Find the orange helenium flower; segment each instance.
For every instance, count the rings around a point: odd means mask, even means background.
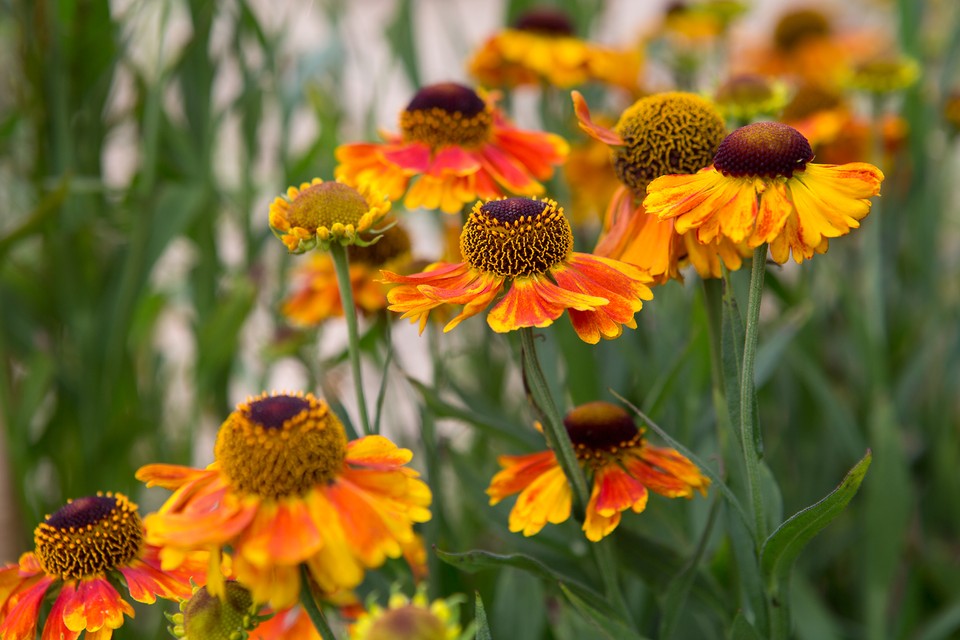
[[[513,87],[521,85],[538,85],[544,82],[559,88],[567,88],[591,81],[604,82],[636,91],[641,63],[641,55],[638,49],[617,50],[575,38],[573,26],[568,16],[559,10],[538,7],[518,17],[513,26],[488,38],[472,56],[468,63],[468,72],[483,85],[490,87]]]
[[[797,263],[827,250],[829,238],[845,235],[869,213],[871,205],[869,198],[878,194],[884,175],[877,167],[866,163],[823,165],[811,163],[813,153],[807,140],[796,130],[782,123],[760,122],[738,129],[723,140],[712,165],[693,175],[672,175],[659,178],[649,185],[644,205],[648,213],[655,214],[662,220],[674,219],[677,232],[696,230],[698,241],[709,244],[725,237],[735,243],[747,242],[753,249],[769,242],[772,258],[779,263],[785,262],[791,254]]]
[[[682,497],[691,498],[695,490],[704,495],[711,482],[688,459],[673,449],[653,447],[646,440],[642,431],[622,408],[605,402],[591,402],[572,409],[564,419],[564,424],[573,444],[580,466],[587,471],[592,488],[582,528],[589,540],[596,542],[612,532],[619,524],[622,512],[628,509],[640,514],[647,507],[648,489],[670,498]],[[500,457],[498,461],[503,469],[494,476],[487,491],[491,506],[514,494],[520,494],[509,515],[509,530],[528,536],[536,535],[547,523],[558,524],[568,520],[571,512],[572,490],[552,450],[532,454]]]
[[[189,597],[192,591],[191,580],[203,582],[207,563],[192,555],[173,571],[162,570],[158,549],[144,540],[144,529],[135,504],[119,493],[99,494],[73,500],[43,521],[34,531],[35,551],[23,554],[18,563],[0,568],[0,636],[6,640],[34,640],[41,606],[46,594],[58,591],[43,628],[42,637],[76,639],[85,631],[87,640],[110,640],[114,631],[123,625],[125,615],[133,617],[134,609],[121,595],[117,585],[125,583],[125,591],[136,601],[151,604],[159,597],[169,599]]]
[[[369,436],[348,442],[342,424],[325,403],[311,395],[263,395],[240,404],[219,429],[215,450],[216,461],[203,470],[164,464],[147,465],[137,472],[138,479],[176,491],[158,512],[147,517],[148,541],[163,547],[162,556],[165,566],[176,566],[182,554],[193,549],[232,550],[235,577],[251,590],[254,600],[281,610],[296,604],[300,590],[299,564],[305,563],[321,590],[331,593],[357,586],[363,578],[364,569],[380,566],[387,557],[400,557],[404,545],[414,538],[413,523],[430,520],[431,491],[406,464],[413,455],[380,436]],[[208,589],[219,595],[223,577],[211,575]]]
[[[615,170],[622,186],[611,197],[604,221],[604,227],[595,250],[597,255],[624,261],[648,271],[658,285],[671,278],[680,279],[681,262],[688,259],[702,277],[719,277],[721,258],[729,269],[739,269],[745,251],[726,240],[702,245],[689,235],[676,232],[672,221],[661,221],[644,210],[641,201],[651,180],[663,175],[677,173],[693,173],[708,165],[725,133],[724,123],[715,107],[706,100],[693,94],[678,92],[657,94],[640,99],[623,113],[614,129],[609,129],[594,122],[583,96],[574,90],[572,96],[580,127],[595,139],[610,146]]]
[[[383,271],[385,281],[401,284],[389,292],[390,309],[420,324],[421,333],[430,311],[445,303],[464,305],[463,311],[447,323],[444,331],[449,331],[465,319],[481,312],[505,289],[507,294],[490,310],[486,321],[495,332],[507,332],[524,327],[543,327],[549,325],[567,309],[575,329],[582,340],[592,344],[620,336],[623,325],[636,328],[634,315],[652,295],[647,285],[651,280],[645,272],[626,263],[572,251],[573,238],[570,226],[557,202],[547,199],[510,198],[476,203],[461,233],[460,244],[463,263],[435,263],[422,273],[406,276]]]
[[[341,145],[335,152],[339,165],[335,171],[337,177],[360,184],[375,184],[396,201],[406,192],[404,203],[407,208],[440,209],[447,213],[459,212],[464,205],[479,198],[489,199],[509,194],[532,196],[543,192],[541,181],[552,177],[554,166],[562,163],[568,151],[567,142],[553,134],[521,130],[509,123],[489,97],[486,101],[469,87],[447,82],[428,86],[419,91],[400,115],[401,134],[385,134],[383,143],[356,143]]]

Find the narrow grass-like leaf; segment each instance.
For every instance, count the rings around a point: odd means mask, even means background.
[[[607,616],[593,608],[565,585],[561,584],[560,588],[564,594],[577,611],[601,633],[603,638],[610,640],[644,640],[642,636],[626,626],[617,619]]]
[[[475,592],[475,610],[476,632],[475,640],[492,640],[490,629],[482,599],[479,592]]]
[[[730,640],[762,640],[762,637],[755,627],[746,619],[741,611],[736,617],[731,628]]]

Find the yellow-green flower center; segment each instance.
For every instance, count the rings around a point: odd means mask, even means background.
[[[467,148],[478,146],[489,140],[493,121],[492,109],[470,88],[450,81],[425,87],[418,92],[400,115],[400,128],[405,140],[422,142],[433,148],[449,145]]]
[[[314,184],[303,190],[291,201],[286,215],[291,227],[300,227],[312,232],[322,228],[330,228],[337,223],[356,227],[364,214],[370,209],[364,197],[354,188],[340,182],[323,182]]]
[[[102,575],[108,571],[124,565],[136,557],[140,550],[143,538],[143,524],[137,513],[137,506],[121,494],[105,493],[70,501],[59,510],[45,519],[34,531],[36,557],[45,573],[60,576],[63,580],[78,579],[85,576]]]
[[[737,129],[723,140],[714,159],[714,167],[726,176],[737,177],[764,177],[771,178],[782,177],[791,178],[794,172],[804,170],[807,163],[813,159],[813,153],[809,143],[803,135],[788,125],[772,122],[759,122]]]
[[[838,108],[842,102],[840,94],[814,83],[804,83],[797,88],[793,96],[784,109],[782,116],[784,121],[794,122],[804,119],[818,112]]]
[[[614,148],[614,167],[620,181],[639,195],[645,194],[647,185],[653,180],[664,175],[693,173],[709,165],[726,132],[722,117],[712,103],[694,94],[678,92],[669,92],[641,98],[624,112],[614,129],[626,144]]]
[[[777,22],[774,34],[774,43],[776,48],[784,52],[791,52],[799,46],[812,39],[829,35],[831,31],[831,26],[827,17],[818,11],[811,9],[798,9],[784,14]]]
[[[374,621],[365,637],[365,640],[445,640],[447,636],[447,628],[443,621],[428,609],[411,604],[387,610]]]
[[[510,278],[543,273],[566,259],[573,247],[573,237],[570,225],[555,201],[548,199],[540,200],[518,197],[475,204],[461,234],[460,246],[463,259],[474,268]]]
[[[206,586],[199,588],[190,599],[180,604],[182,613],[172,617],[176,625],[173,629],[175,635],[186,640],[236,640],[247,637],[246,632],[255,628],[259,620],[256,615],[256,609],[250,591],[235,581],[226,581],[225,586],[225,597],[221,599],[208,593]]]
[[[514,29],[531,32],[547,36],[568,37],[574,34],[573,24],[567,14],[557,9],[542,7],[527,11],[520,15],[513,24]]]
[[[264,395],[249,402],[240,404],[221,426],[215,446],[215,456],[231,485],[240,492],[273,499],[285,496],[302,496],[314,487],[331,482],[341,471],[346,454],[347,442],[342,424],[325,403],[311,395]]]
[[[360,263],[374,268],[383,266],[394,259],[411,252],[411,241],[409,235],[398,223],[384,231],[377,242],[365,246],[359,245],[351,245],[347,247],[348,256],[351,263]]]
[[[876,93],[887,93],[904,89],[913,84],[918,78],[920,74],[919,66],[913,59],[903,57],[899,58],[882,58],[862,63],[854,71],[849,83],[852,87]]]
[[[599,460],[606,455],[615,455],[624,449],[639,446],[642,441],[642,434],[628,413],[620,407],[603,401],[597,401],[580,405],[568,412],[564,419],[564,425],[574,446],[578,459],[587,462]]]

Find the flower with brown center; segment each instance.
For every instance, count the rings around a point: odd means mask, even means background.
[[[339,182],[326,182],[316,178],[309,183],[302,183],[299,188],[289,187],[284,197],[277,197],[270,206],[269,215],[270,227],[274,234],[283,241],[291,253],[302,253],[318,246],[326,250],[333,241],[344,246],[356,245],[365,246],[376,241],[376,235],[366,240],[362,235],[385,216],[392,204],[374,188],[368,185],[358,188]]]
[[[693,175],[672,175],[659,178],[650,184],[644,204],[648,212],[664,219],[674,219],[677,230],[684,233],[695,229],[699,241],[707,243],[726,238],[735,243],[746,242],[754,248],[769,242],[773,260],[782,264],[792,254],[795,261],[801,262],[827,250],[828,239],[846,234],[870,212],[870,197],[879,194],[883,173],[871,164],[820,165],[812,163],[813,153],[807,140],[793,128],[780,123],[764,122],[741,127],[725,138],[718,150],[712,165]]]
[[[158,512],[147,517],[148,541],[163,547],[164,563],[175,567],[183,553],[196,549],[233,550],[233,567],[237,579],[250,589],[254,600],[281,610],[296,604],[300,591],[300,566],[303,562],[325,594],[353,588],[363,579],[364,569],[380,566],[387,557],[400,557],[404,545],[414,539],[413,523],[429,520],[430,490],[406,464],[413,455],[380,436],[369,436],[348,442],[342,424],[325,402],[309,394],[262,395],[240,404],[219,429],[215,449],[215,462],[203,470],[163,464],[146,465],[137,472],[138,479],[176,492]],[[223,592],[223,577],[211,574],[208,589],[217,596]]]
[[[451,81],[428,86],[420,89],[400,115],[400,134],[386,134],[383,143],[354,143],[342,145],[334,151],[339,164],[335,171],[338,178],[362,185],[375,185],[395,201],[405,195],[404,203],[407,208],[440,209],[447,213],[459,213],[464,205],[479,198],[496,198],[508,193],[532,196],[543,192],[541,181],[551,178],[554,166],[562,163],[568,151],[567,143],[557,135],[518,129],[509,122],[495,105],[492,96],[482,96],[470,88]]]
[[[628,509],[640,514],[647,507],[648,489],[670,498],[682,497],[691,498],[695,490],[705,495],[710,482],[693,463],[675,450],[651,446],[627,412],[614,404],[598,401],[578,406],[565,415],[564,425],[573,445],[580,466],[587,472],[592,488],[582,528],[589,540],[596,542],[612,532],[620,522],[622,513]],[[547,523],[558,524],[567,520],[571,513],[572,490],[552,450],[518,456],[502,456],[497,460],[503,469],[494,476],[487,491],[491,506],[516,493],[520,493],[509,517],[509,529],[527,536],[536,535]]]
[[[422,273],[406,276],[384,271],[384,281],[401,284],[388,292],[391,309],[420,324],[421,333],[430,311],[446,303],[464,305],[463,311],[447,323],[444,331],[449,331],[465,319],[481,312],[505,289],[507,294],[490,311],[486,321],[495,332],[506,332],[525,327],[545,327],[567,310],[580,339],[592,344],[621,336],[623,326],[636,327],[634,315],[652,295],[646,284],[651,281],[647,273],[625,263],[573,251],[573,235],[562,209],[555,201],[548,199],[509,198],[476,203],[461,233],[460,248],[463,261],[459,263],[435,263]]]
[[[575,36],[573,24],[567,14],[554,8],[539,7],[529,10],[518,17],[512,26],[488,38],[472,56],[468,62],[468,71],[481,84],[488,87],[509,87],[546,84],[561,88],[567,88],[594,81],[616,85],[631,90],[636,90],[641,66],[640,49],[618,50],[582,40]]]
[[[372,602],[349,629],[349,640],[456,640],[462,637],[459,621],[459,605],[463,600],[462,596],[454,596],[446,599],[428,600],[425,592],[421,587],[411,599],[399,592],[392,593],[386,608]]]
[[[109,492],[72,500],[54,514],[47,516],[34,532],[35,550],[22,555],[18,563],[0,568],[0,636],[6,640],[34,640],[42,603],[48,593],[57,592],[43,628],[43,638],[77,638],[83,631],[89,639],[109,640],[114,630],[123,626],[124,615],[133,617],[134,609],[120,594],[125,590],[136,602],[153,603],[159,597],[169,599],[190,597],[192,580],[201,584],[205,580],[206,566],[205,553],[189,555],[175,571],[162,570],[158,548],[144,541],[144,527],[134,504],[121,494]]]
[[[695,238],[677,233],[671,221],[662,222],[645,211],[641,203],[650,181],[663,175],[678,173],[693,173],[709,164],[726,131],[722,118],[712,103],[694,94],[675,92],[656,94],[640,99],[623,113],[613,130],[594,123],[584,97],[575,91],[572,96],[580,127],[597,140],[610,146],[615,170],[622,186],[614,194],[608,206],[603,229],[595,250],[596,254],[634,264],[649,272],[658,284],[672,278],[681,279],[680,268],[684,261],[690,261],[702,277],[720,277],[720,259],[731,269],[738,269],[746,250],[724,240],[709,244],[700,244]]]

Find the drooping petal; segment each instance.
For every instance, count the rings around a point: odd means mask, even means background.
[[[536,534],[548,523],[558,524],[569,519],[571,509],[572,493],[563,471],[559,465],[539,476],[525,489],[521,492],[514,507],[510,513],[508,525],[511,532],[521,532],[528,537]]]
[[[4,618],[0,623],[0,638],[7,640],[34,640],[38,621],[40,606],[50,586],[55,582],[56,578],[45,576],[12,594],[4,605]]]
[[[592,310],[609,303],[606,298],[587,295],[555,285],[542,275],[534,275],[515,278],[504,298],[493,307],[487,317],[488,324],[495,332],[504,333],[523,327],[546,327],[555,320],[567,309]]]
[[[605,223],[609,228],[602,233],[593,254],[634,264],[649,273],[658,284],[672,278],[680,279],[678,265],[682,246],[672,220],[662,220],[646,211],[642,204],[636,203],[629,188],[621,186],[615,194],[607,211]]]
[[[272,564],[293,565],[297,564],[318,551],[323,543],[322,537],[309,512],[307,505],[301,497],[295,496],[262,501],[254,518],[245,529],[235,544],[237,555],[255,566],[262,567]]]
[[[64,599],[63,610],[63,620],[66,627],[72,631],[96,631],[104,627],[116,629],[122,626],[124,613],[133,618],[134,612],[132,606],[121,597],[119,593],[105,578],[98,577],[91,579],[84,578],[76,582],[68,582],[64,584],[58,599]]]
[[[624,146],[626,143],[616,132],[596,124],[592,120],[588,106],[584,98],[580,92],[573,90],[571,94],[576,114],[580,128],[593,138],[599,141],[612,146]]]
[[[486,492],[490,497],[490,504],[494,505],[498,503],[504,498],[517,493],[521,491],[546,472],[557,467],[557,461],[553,451],[548,450],[541,452],[516,456],[498,456],[498,463],[504,468],[494,475]]]
[[[291,565],[271,564],[263,566],[254,564],[238,555],[234,560],[234,567],[236,572],[237,580],[249,588],[254,601],[260,603],[267,603],[275,609],[282,609],[292,607],[298,602],[301,585],[300,571],[298,565]]]
[[[582,528],[589,540],[596,542],[612,532],[620,522],[622,510],[631,509],[637,513],[642,512],[646,506],[648,493],[645,487],[616,464],[608,464],[599,468],[594,476],[593,489],[586,509],[585,520]]]

